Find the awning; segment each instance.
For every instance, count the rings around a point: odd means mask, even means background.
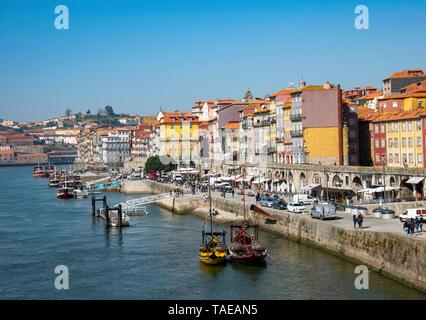
[[[394,191],[398,191],[402,188],[396,187],[392,187],[388,186],[390,187],[385,187],[371,188],[363,189],[358,191],[358,193],[369,193],[367,194],[380,193],[385,191],[387,192]]]
[[[244,180],[246,181],[244,182],[249,182],[255,177],[251,176],[247,176]]]
[[[235,181],[238,182],[242,182],[243,181],[243,177],[244,176],[240,175],[236,177]]]
[[[426,178],[423,177],[413,177],[411,178],[405,183],[410,184],[417,184],[421,182]]]
[[[320,184],[311,184],[307,185],[301,188],[301,191],[309,191],[317,188],[321,186]]]

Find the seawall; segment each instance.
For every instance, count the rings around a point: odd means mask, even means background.
[[[250,213],[250,219],[260,225],[262,229],[279,234],[294,240],[318,247],[336,255],[355,262],[365,264],[384,275],[426,293],[426,241],[397,233],[347,229],[327,221],[316,220],[307,215],[297,215],[285,212],[271,213],[277,221],[276,225],[265,224],[265,217]],[[130,193],[159,193],[168,192],[176,188],[170,186],[148,181],[133,181],[129,184],[125,183],[122,188],[122,192],[131,191]],[[199,214],[199,208],[203,204],[200,196],[186,195],[175,200],[175,213],[190,213]],[[231,216],[242,215],[243,210],[242,203],[220,198],[212,198],[213,208],[229,213]],[[158,203],[162,207],[172,210],[171,203]]]

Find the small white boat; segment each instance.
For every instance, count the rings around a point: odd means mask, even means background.
[[[80,199],[87,198],[88,198],[89,194],[90,193],[86,190],[76,189],[73,191],[74,198]]]

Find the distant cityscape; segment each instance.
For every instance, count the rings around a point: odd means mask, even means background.
[[[315,85],[302,82],[297,86],[272,92],[265,97],[257,98],[248,90],[241,99],[224,98],[196,100],[191,110],[166,112],[161,109],[151,115],[137,115],[115,114],[113,107],[108,106],[93,114],[88,110],[84,113],[73,113],[68,109],[63,117],[31,122],[19,122],[8,119],[0,120],[0,165],[47,163],[75,163],[82,166],[123,166],[130,169],[141,168],[149,156],[169,157],[176,166],[195,166],[207,163],[217,168],[228,162],[266,165],[271,164],[311,164],[353,166],[378,166],[416,168],[425,168],[426,112],[424,108],[426,101],[426,74],[421,70],[405,70],[386,77],[383,81],[383,89],[369,86],[346,89],[330,83]]]

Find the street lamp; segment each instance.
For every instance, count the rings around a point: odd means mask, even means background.
[[[384,153],[382,156],[383,175],[383,193],[384,191],[383,199],[385,205],[386,203],[386,188],[385,177],[385,173],[386,157]]]

